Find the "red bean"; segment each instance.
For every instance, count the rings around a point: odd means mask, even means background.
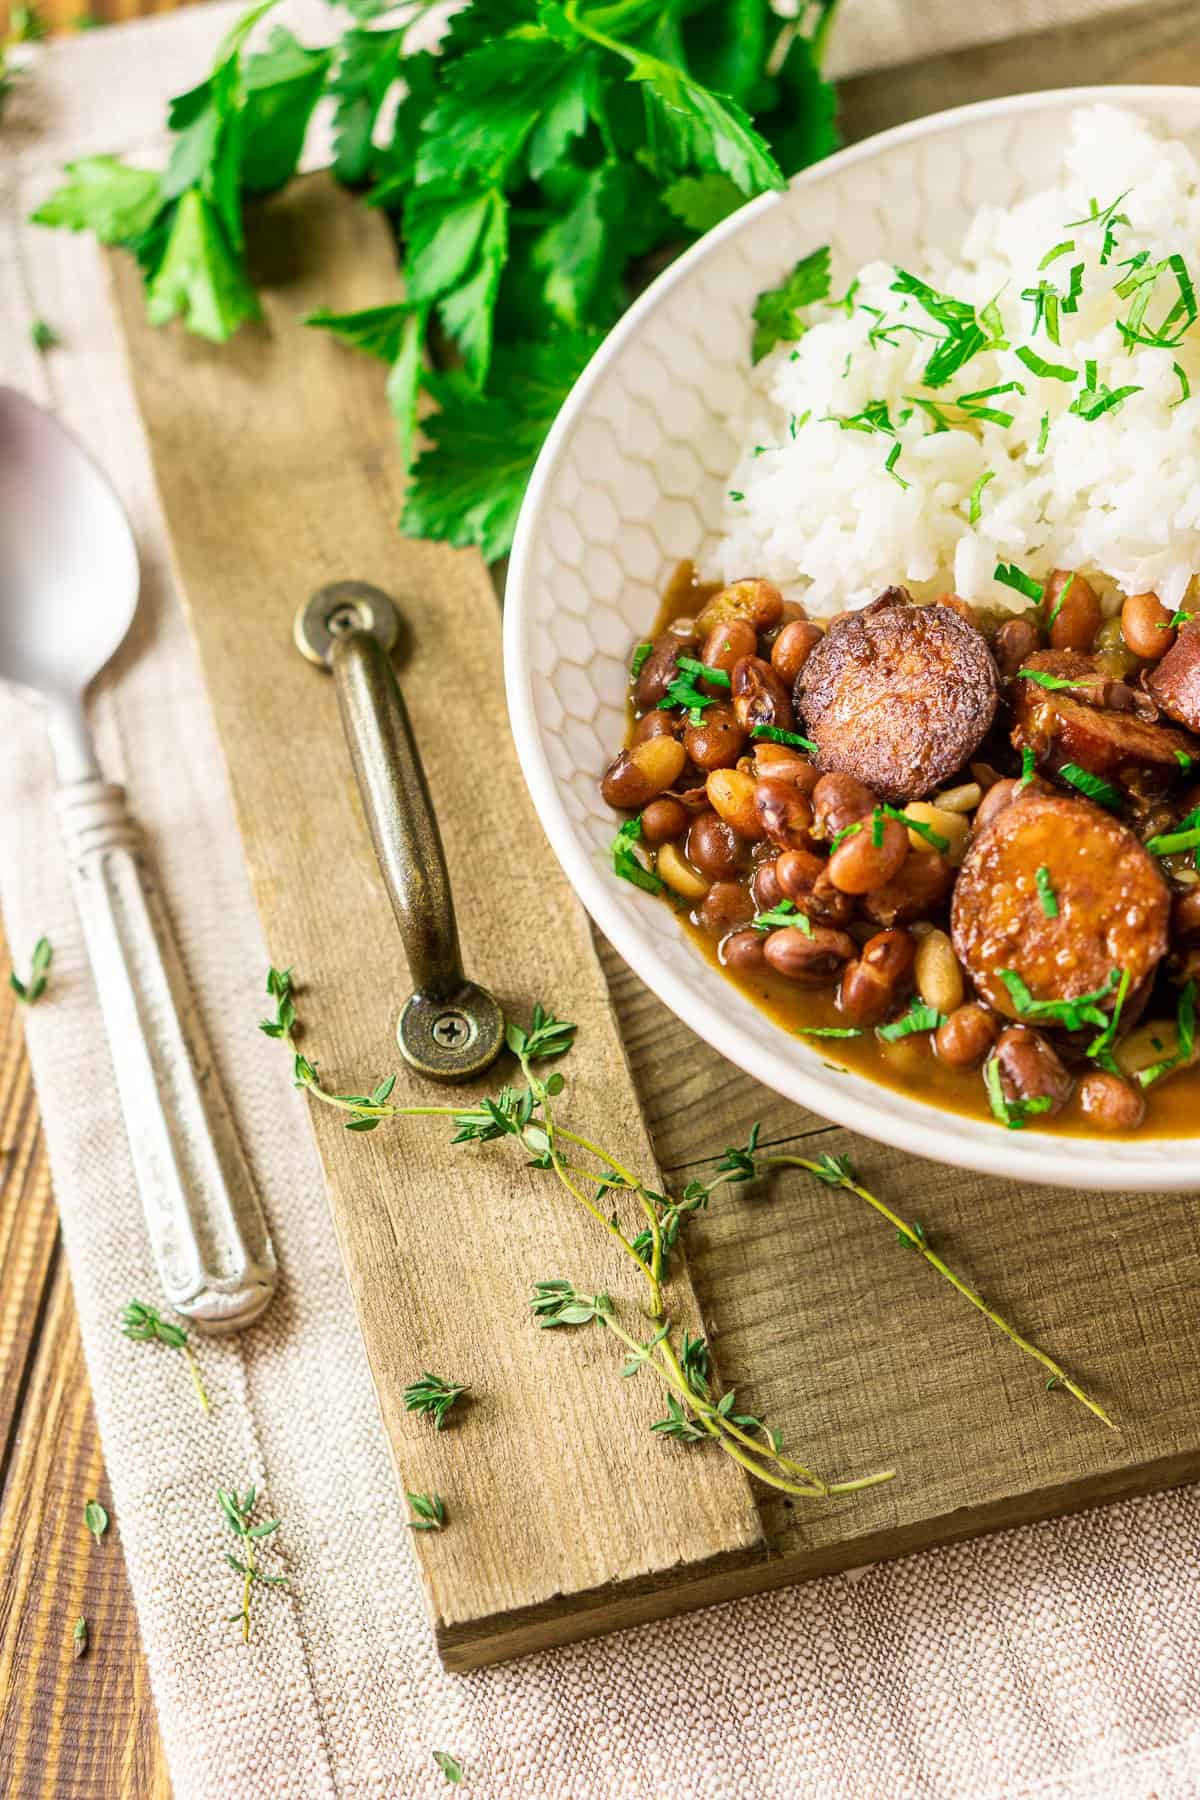
[[[706,638],[699,658],[706,666],[717,668],[730,675],[741,658],[754,655],[757,649],[757,637],[752,625],[746,619],[733,619],[727,622],[715,625]]]
[[[843,974],[839,991],[839,1008],[851,1024],[863,1026],[878,1024],[911,986],[915,947],[909,934],[902,930],[886,930],[875,935],[865,944],[859,957],[847,967]]]
[[[732,706],[716,702],[704,709],[700,724],[687,726],[684,735],[684,745],[687,755],[698,768],[707,772],[722,767],[731,768],[736,764],[746,740],[746,731],[737,719]]]
[[[759,819],[767,836],[784,849],[807,847],[809,840],[808,830],[812,816],[808,800],[794,787],[782,782],[763,779],[757,783],[755,802]]]
[[[801,985],[812,987],[832,986],[837,979],[843,966],[855,956],[857,948],[853,939],[845,932],[824,927],[813,927],[810,935],[798,927],[788,927],[768,933],[764,950],[766,961],[773,971]]]
[[[723,940],[718,952],[719,959],[723,965],[740,973],[763,973],[767,967],[765,955],[765,935],[757,930],[741,930],[734,932]]]
[[[708,811],[698,815],[691,824],[686,841],[685,853],[689,861],[704,875],[715,881],[723,881],[737,872],[741,861],[740,841],[733,829],[714,812]]]
[[[1039,1116],[1050,1117],[1061,1111],[1070,1093],[1071,1079],[1056,1051],[1041,1033],[1026,1026],[1011,1026],[1001,1033],[993,1053],[999,1064],[1003,1089],[1009,1102],[1049,1100],[1049,1108],[1039,1110]]]
[[[858,828],[838,845],[830,857],[828,871],[830,882],[842,892],[857,895],[867,894],[885,886],[897,876],[907,857],[909,848],[907,829],[891,817],[876,821],[865,819],[858,822]]]
[[[824,635],[819,626],[805,619],[799,619],[785,625],[776,638],[771,649],[771,665],[790,691],[811,651]]]
[[[819,777],[812,794],[814,836],[830,839],[847,826],[871,814],[878,803],[877,797],[867,786],[852,775],[840,772],[833,772]]]
[[[980,1066],[993,1046],[997,1033],[997,1026],[993,1016],[976,1003],[967,1003],[956,1008],[934,1034],[934,1046],[939,1059],[951,1067],[968,1069]]]
[[[1095,1071],[1085,1075],[1079,1085],[1077,1098],[1080,1110],[1091,1125],[1105,1131],[1133,1131],[1143,1122],[1146,1109],[1145,1097],[1129,1083],[1109,1072]]]
[[[670,796],[663,796],[650,802],[641,813],[642,834],[644,841],[653,846],[676,839],[687,829],[691,816],[680,801]]]
[[[1005,621],[998,629],[992,643],[993,655],[1002,676],[1010,679],[1040,647],[1041,639],[1039,629],[1029,618],[1015,617]]]
[[[748,733],[755,726],[765,725],[790,730],[794,725],[794,716],[789,691],[771,664],[756,656],[742,656],[734,668],[731,676],[734,711],[739,722]]]
[[[711,886],[698,908],[698,918],[703,927],[715,937],[722,938],[738,927],[746,924],[753,914],[754,908],[747,890],[739,882],[719,880]]]

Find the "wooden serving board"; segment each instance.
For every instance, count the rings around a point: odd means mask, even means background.
[[[307,1049],[332,1085],[356,1090],[396,1066],[393,1032],[407,974],[357,802],[331,684],[292,649],[292,615],[312,589],[335,578],[366,578],[394,595],[412,631],[400,670],[445,836],[468,967],[519,1018],[540,998],[582,1027],[568,1069],[571,1121],[648,1170],[655,1154],[673,1183],[763,1119],[763,1140],[852,1153],[864,1180],[921,1223],[947,1259],[1109,1406],[1122,1430],[1110,1435],[1002,1340],[856,1199],[800,1177],[722,1194],[689,1231],[689,1267],[671,1285],[672,1312],[711,1336],[720,1377],[806,1461],[837,1478],[895,1466],[893,1484],[832,1503],[792,1502],[756,1488],[714,1449],[666,1445],[648,1432],[663,1403],[649,1376],[626,1382],[603,1332],[538,1333],[527,1308],[533,1281],[563,1275],[632,1307],[635,1295],[603,1233],[505,1145],[452,1150],[447,1129],[406,1121],[357,1137],[320,1109],[313,1120],[342,1254],[402,1485],[456,1494],[453,1529],[416,1538],[438,1649],[458,1669],[1200,1475],[1200,1232],[1192,1199],[1022,1190],[862,1144],[751,1083],[691,1036],[592,935],[544,841],[519,774],[504,715],[496,596],[477,556],[399,539],[400,475],[379,367],[297,322],[317,303],[350,311],[394,296],[394,256],[383,221],[315,176],[264,206],[252,230],[266,284],[266,321],[221,350],[146,325],[135,272],[113,261],[114,290],[190,616],[225,751],[251,874],[274,961],[298,967]],[[471,1383],[474,1399],[457,1428],[438,1435],[402,1409],[402,1388],[425,1367]],[[395,1097],[429,1100],[430,1090],[401,1073]]]

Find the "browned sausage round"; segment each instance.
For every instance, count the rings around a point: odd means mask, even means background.
[[[892,803],[920,798],[962,768],[981,743],[993,721],[999,697],[999,677],[983,634],[946,606],[908,606],[903,590],[889,590],[880,600],[830,630],[810,654],[797,681],[796,702],[810,737],[817,743],[821,768],[850,772]]]
[[[1070,762],[1135,793],[1163,787],[1177,779],[1188,758],[1200,758],[1200,742],[1169,725],[1145,721],[1130,710],[1116,710],[1104,702],[1117,697],[1112,691],[1118,687],[1096,669],[1090,657],[1073,652],[1050,651],[1037,653],[1021,666],[1055,679],[1078,683],[1071,689],[1048,689],[1031,676],[1016,682],[1012,739],[1017,748],[1032,747],[1040,763],[1053,771]]]
[[[993,1054],[999,1066],[1004,1095],[1009,1102],[1049,1100],[1049,1107],[1039,1109],[1039,1116],[1050,1117],[1061,1111],[1070,1095],[1071,1078],[1057,1053],[1040,1031],[1019,1025],[1008,1027],[999,1037]]]
[[[1183,625],[1173,646],[1146,677],[1146,688],[1163,711],[1195,733],[1200,733],[1200,619]]]
[[[1034,1001],[1065,1001],[1103,988],[1114,969],[1128,971],[1131,990],[1152,974],[1166,950],[1170,896],[1156,864],[1129,829],[1085,800],[1054,796],[1032,796],[1006,808],[972,844],[955,884],[951,913],[952,935],[956,954],[987,1005],[1011,1018],[1021,1015],[1000,971],[1013,971],[1025,983]],[[1053,894],[1057,915],[1048,917],[1043,890]],[[1046,870],[1039,888],[1038,869]]]

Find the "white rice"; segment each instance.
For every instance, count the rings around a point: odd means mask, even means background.
[[[920,598],[948,591],[994,608],[1018,610],[1027,602],[992,576],[998,562],[1014,564],[1039,582],[1056,566],[1084,572],[1115,607],[1117,594],[1154,590],[1167,607],[1179,606],[1200,563],[1200,324],[1175,348],[1126,347],[1114,321],[1128,316],[1131,301],[1112,292],[1140,250],[1154,263],[1179,253],[1200,285],[1200,166],[1184,144],[1156,139],[1140,118],[1098,105],[1075,112],[1057,183],[1007,210],[983,207],[972,222],[957,262],[938,255],[906,266],[933,287],[980,308],[996,297],[1010,348],[977,354],[937,391],[921,380],[935,340],[901,331],[891,344],[868,341],[878,316],[943,333],[916,301],[892,292],[893,266],[877,262],[862,268],[851,314],[816,303],[802,314],[811,326],[797,344],[780,344],[761,364],[745,450],[729,479],[730,499],[716,563],[723,579],[765,574],[819,616],[864,605],[888,585],[905,584]],[[916,393],[939,402],[1015,380],[1025,388],[983,403],[1012,413],[1012,426],[964,423],[942,432],[904,397]],[[1044,278],[1066,292],[1072,264],[1085,264],[1079,310],[1061,314],[1059,345],[1033,326],[1034,306],[1020,294]],[[1105,388],[1140,387],[1119,407],[1091,420],[1070,413],[1091,359]],[[1122,196],[1116,247],[1102,267],[1103,227],[1068,224]],[[842,428],[826,415],[852,416],[885,400],[896,435]],[[1015,355],[1020,345],[1080,373],[1073,384],[1032,374]],[[1157,327],[1178,295],[1175,279],[1165,273],[1154,286],[1145,323]],[[1046,251],[1068,239],[1076,245],[1038,272]],[[977,523],[970,523],[971,492],[986,473]],[[900,451],[893,479],[884,463],[898,439]],[[1037,445],[1045,414],[1051,423],[1044,453]],[[845,292],[845,272],[834,268],[834,294]],[[1183,400],[1178,363],[1193,393]]]

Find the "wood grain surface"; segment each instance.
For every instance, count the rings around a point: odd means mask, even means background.
[[[58,1255],[52,1198],[22,1046],[20,1019],[5,984],[0,993],[0,1442],[3,1446],[0,1558],[12,1574],[0,1591],[0,1791],[13,1795],[158,1797],[169,1792],[120,1552],[119,1519],[99,1550],[81,1528],[81,1497],[106,1495],[65,1270]],[[843,128],[849,141],[933,109],[1001,92],[1102,80],[1200,81],[1193,0],[1158,0],[1102,21],[859,78],[842,85]],[[691,1037],[609,952],[604,955],[629,1055],[661,1164],[670,1177],[696,1155],[697,1117],[704,1117],[706,1146],[737,1134],[752,1113],[764,1118],[764,1137],[835,1144],[839,1135],[813,1119],[798,1129],[796,1111],[748,1081]],[[993,1295],[1017,1291],[1010,1271],[979,1266],[985,1243],[1000,1245],[985,1205],[956,1218],[953,1174],[910,1166],[923,1217],[960,1237],[980,1278],[996,1276]],[[736,1236],[741,1207],[724,1203],[692,1245],[692,1278],[706,1301],[729,1234]],[[765,1300],[744,1283],[738,1319],[721,1321],[721,1361],[730,1374],[750,1359]],[[1140,1229],[1120,1239],[1121,1220],[1100,1221],[1108,1236],[1096,1252],[1144,1266],[1154,1220],[1138,1216]],[[851,1312],[880,1306],[862,1280],[852,1239],[838,1272],[841,1307]],[[782,1252],[804,1258],[806,1218],[760,1199],[743,1202],[775,1214]],[[995,1369],[1001,1387],[1020,1385],[1025,1405],[1043,1405],[1015,1357],[1006,1352]],[[92,1621],[92,1649],[80,1663],[71,1659],[70,1628],[81,1611]],[[167,10],[141,0],[105,0],[87,9],[96,17]],[[46,0],[42,17],[65,25],[86,9],[72,0]],[[939,1308],[938,1330],[981,1329]],[[1060,1337],[1054,1346],[1067,1356],[1087,1347]],[[1054,1210],[1054,1196],[1043,1195],[1036,1225]],[[820,1207],[851,1204],[821,1191]],[[900,1262],[898,1279],[909,1286],[915,1276]],[[1158,1407],[1157,1383],[1147,1404]]]

